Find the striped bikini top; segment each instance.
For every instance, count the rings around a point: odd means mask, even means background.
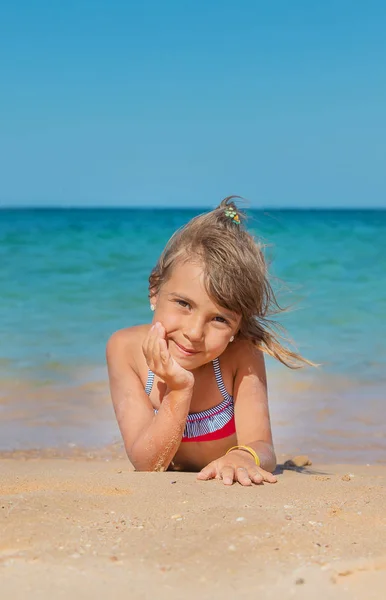
[[[183,435],[182,441],[208,441],[222,438],[231,435],[235,432],[234,416],[234,403],[233,398],[227,391],[223,382],[220,366],[219,358],[215,358],[212,362],[217,385],[223,398],[222,402],[214,407],[200,412],[188,414]],[[154,381],[154,373],[149,369],[145,391],[147,395],[150,395]]]

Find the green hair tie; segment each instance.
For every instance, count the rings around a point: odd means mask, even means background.
[[[231,207],[225,209],[225,215],[232,220],[235,224],[240,225],[240,219],[238,214],[237,214],[236,210]]]

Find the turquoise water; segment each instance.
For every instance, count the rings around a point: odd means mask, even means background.
[[[35,210],[2,211],[0,216],[0,290],[1,358],[8,360],[7,368],[31,375],[46,371],[53,362],[71,365],[103,363],[105,341],[114,329],[148,321],[150,317],[147,298],[147,277],[166,241],[175,229],[198,212],[188,210]],[[386,359],[386,211],[271,211],[267,213],[254,213],[251,227],[269,246],[266,251],[273,258],[272,272],[290,287],[291,292],[282,288],[281,303],[294,305],[292,311],[280,318],[302,352],[312,359],[324,364],[326,370],[364,379],[384,380]]]
[[[147,277],[165,243],[174,230],[202,211],[188,210],[93,209],[87,210],[0,210],[0,376],[3,381],[16,380],[36,385],[84,383],[91,378],[104,379],[104,352],[106,341],[113,330],[151,320],[147,297]],[[266,253],[272,260],[271,269],[282,304],[291,304],[293,309],[279,318],[303,354],[322,365],[318,372],[318,381],[330,381],[330,389],[337,389],[334,382],[346,381],[362,390],[384,389],[386,375],[386,211],[272,211],[250,211],[250,229],[267,244]],[[267,367],[286,381],[287,374],[270,361]]]

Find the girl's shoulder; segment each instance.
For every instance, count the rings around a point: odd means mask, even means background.
[[[233,366],[232,370],[236,370],[241,365],[245,366],[247,364],[253,363],[257,361],[260,362],[263,356],[263,352],[259,349],[257,345],[250,340],[244,339],[237,339],[233,342],[228,344],[227,348],[223,354],[219,358],[222,366],[224,362],[224,366],[228,364]]]
[[[138,360],[142,358],[142,344],[150,328],[151,324],[145,324],[117,330],[111,335],[107,343],[106,352],[107,362],[118,360],[124,360],[134,367],[138,365]]]
[[[142,342],[149,330],[151,325],[148,324],[141,325],[125,328],[115,331],[110,337],[107,344],[121,349],[127,347],[131,347],[136,344]]]

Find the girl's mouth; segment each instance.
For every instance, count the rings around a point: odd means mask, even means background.
[[[174,343],[178,349],[183,355],[188,356],[192,356],[197,354],[200,352],[190,349],[189,349],[179,344],[173,340]]]

